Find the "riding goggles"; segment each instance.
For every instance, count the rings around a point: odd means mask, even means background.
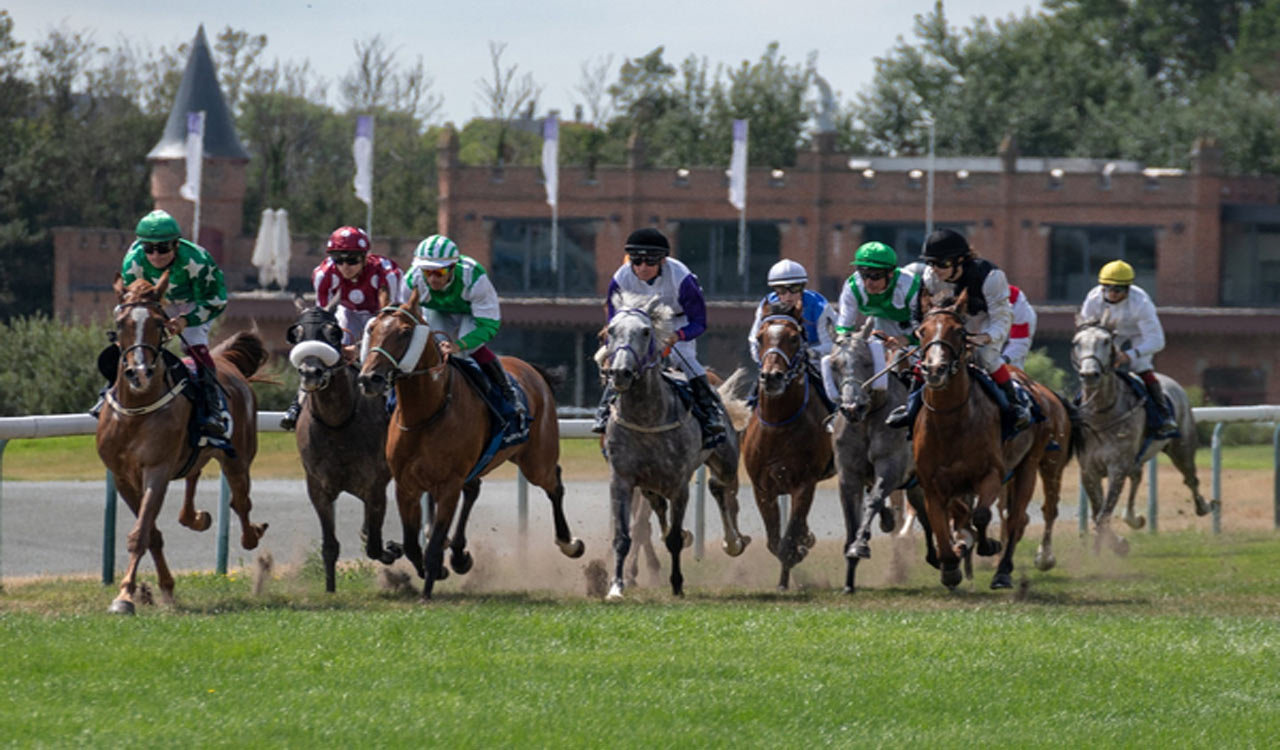
[[[799,294],[804,291],[805,285],[801,283],[795,283],[797,284],[774,285],[771,287],[773,291],[779,294]]]
[[[167,240],[160,242],[144,242],[143,245],[145,255],[155,255],[166,254],[172,252],[174,248],[173,244]]]
[[[366,256],[362,253],[358,252],[340,252],[331,254],[334,264],[343,265],[356,265],[363,261]]]
[[[941,270],[948,270],[956,267],[962,264],[963,258],[954,257],[952,258],[938,259],[930,258],[925,261],[930,267]]]
[[[858,267],[856,270],[863,279],[869,281],[879,281],[887,279],[892,271],[885,269],[862,267]]]
[[[426,277],[433,278],[447,278],[450,273],[451,267],[446,266],[441,268],[426,268],[422,271]]]
[[[1128,293],[1129,289],[1129,285],[1103,285],[1104,292],[1112,292],[1124,294]]]
[[[661,262],[661,257],[647,257],[643,256],[637,257],[633,256],[630,263],[634,266],[658,266]]]

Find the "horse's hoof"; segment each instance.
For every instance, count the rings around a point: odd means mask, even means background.
[[[742,554],[751,541],[751,536],[741,535],[735,540],[727,539],[723,541],[722,547],[726,554],[731,557],[736,557]]]
[[[1130,546],[1128,540],[1118,536],[1113,543],[1113,550],[1118,556],[1123,557],[1127,556],[1129,554]]]
[[[403,556],[403,549],[397,544],[393,542],[387,542],[380,554],[375,557],[385,565],[391,565]]]
[[[976,551],[981,556],[992,556],[1000,553],[1002,549],[1002,542],[991,539],[979,540]]]
[[[682,542],[683,548],[689,548],[692,546],[694,539],[693,533],[687,530],[682,530]]]
[[[869,559],[872,555],[868,544],[864,542],[855,542],[848,546],[845,553],[846,558],[853,559]]]
[[[853,586],[846,585],[842,589],[842,593],[846,595],[851,595],[855,593],[855,590]]]
[[[1042,550],[1037,552],[1034,561],[1035,567],[1041,571],[1048,571],[1055,567],[1056,563],[1056,558],[1051,552],[1047,554]]]
[[[605,597],[606,601],[621,601],[623,597],[624,584],[620,581],[614,581],[611,585],[608,592]]]
[[[1006,573],[999,573],[999,572],[994,575],[990,585],[991,590],[1012,588],[1011,576]]]
[[[135,605],[130,601],[123,598],[116,598],[108,608],[108,612],[112,614],[135,615]]]
[[[926,561],[930,566],[940,570],[941,568],[940,560],[935,552],[930,552],[926,554]]]
[[[961,583],[963,579],[963,572],[957,567],[955,568],[941,570],[941,581],[943,585],[952,590]]]
[[[264,522],[263,524],[251,524],[246,528],[242,534],[242,548],[246,550],[253,550],[258,546],[260,539],[264,536],[269,524]]]
[[[1197,495],[1194,499],[1196,508],[1195,509],[1197,516],[1203,516],[1207,515],[1220,507],[1220,501],[1216,499],[1212,501],[1205,501],[1203,497]]]
[[[450,565],[454,572],[460,575],[464,575],[472,568],[474,560],[471,554],[465,550],[459,554],[457,553],[451,555],[450,560]]]
[[[556,542],[562,554],[569,558],[574,559],[582,557],[585,551],[585,544],[580,538],[574,538],[567,542]]]
[[[1146,524],[1146,520],[1144,516],[1129,517],[1127,515],[1124,520],[1129,527],[1133,529],[1142,529]]]
[[[810,530],[806,535],[802,542],[802,546],[808,549],[812,549],[816,544],[816,535]]]
[[[786,593],[789,589],[788,584],[783,583],[779,583],[776,588],[779,593]]]
[[[211,527],[212,521],[212,515],[207,511],[199,511],[193,524],[190,528],[198,532],[202,532],[207,530]]]

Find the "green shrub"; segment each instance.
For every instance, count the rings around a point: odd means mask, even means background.
[[[0,416],[18,416],[85,412],[92,406],[104,381],[96,366],[98,354],[108,344],[103,325],[69,325],[42,315],[16,318],[0,324]]]
[[[1067,372],[1055,364],[1053,360],[1049,357],[1047,348],[1040,348],[1030,352],[1025,363],[1024,370],[1032,379],[1046,386],[1059,393],[1066,395],[1065,387],[1067,380]]]

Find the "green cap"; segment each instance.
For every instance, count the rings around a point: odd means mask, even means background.
[[[852,265],[872,268],[893,269],[897,267],[897,259],[896,252],[889,246],[881,242],[872,241],[865,243],[858,248]]]
[[[139,239],[145,242],[163,242],[173,240],[181,237],[181,232],[177,222],[168,212],[161,210],[154,210],[139,221],[136,228],[136,234]]]

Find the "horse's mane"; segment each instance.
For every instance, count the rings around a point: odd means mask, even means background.
[[[150,296],[154,296],[158,290],[157,286],[144,278],[140,277],[131,282],[125,290],[124,300],[136,300]]]
[[[778,302],[776,303],[770,303],[767,312],[768,315],[795,315],[796,311],[796,307],[793,303]]]

